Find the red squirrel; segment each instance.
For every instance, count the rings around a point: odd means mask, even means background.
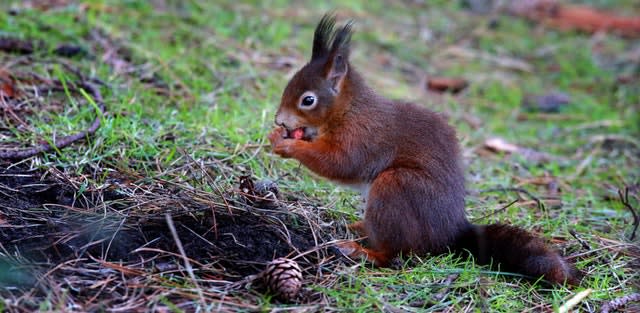
[[[274,153],[286,158],[294,158],[317,174],[337,183],[354,187],[361,191],[366,203],[364,219],[347,227],[367,238],[368,248],[350,240],[337,246],[341,252],[352,257],[363,257],[379,267],[389,266],[392,259],[400,254],[439,254],[451,251],[469,251],[480,264],[498,263],[500,270],[520,273],[533,278],[543,277],[548,282],[578,284],[577,271],[556,252],[545,245],[543,240],[521,229],[508,225],[496,224],[481,226],[471,224],[466,218],[464,208],[464,177],[456,133],[442,115],[412,103],[388,100],[367,86],[361,75],[352,67],[349,58],[352,21],[336,30],[334,15],[325,15],[315,29],[311,60],[294,75],[284,90],[275,119],[276,127],[268,136]]]

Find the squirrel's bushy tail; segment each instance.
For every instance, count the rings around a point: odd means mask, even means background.
[[[491,264],[502,271],[524,274],[535,279],[541,277],[550,282],[561,284],[566,283],[574,285],[578,285],[580,273],[558,253],[547,246],[543,240],[524,230],[516,227],[500,224],[493,224],[489,225],[472,225],[457,239],[457,248],[471,253],[479,264]]]

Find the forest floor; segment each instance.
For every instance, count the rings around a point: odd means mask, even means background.
[[[622,313],[640,310],[640,233],[636,232],[640,203],[640,41],[625,34],[564,29],[519,16],[506,9],[485,7],[490,1],[250,1],[90,1],[52,0],[48,1],[3,1],[0,5],[0,299],[0,312],[147,312],[241,311],[532,312],[556,311],[584,290],[574,309],[591,313],[617,307]],[[369,84],[385,96],[410,100],[445,114],[458,132],[466,168],[468,217],[475,223],[509,223],[534,232],[549,241],[585,274],[580,287],[552,286],[511,273],[497,272],[453,255],[404,257],[395,268],[381,269],[342,257],[333,247],[340,240],[357,238],[344,227],[362,216],[360,196],[311,174],[295,160],[284,160],[271,153],[266,136],[273,127],[273,117],[286,82],[309,58],[313,30],[322,15],[335,8],[340,23],[355,20],[352,65],[361,71]],[[283,256],[294,260],[302,267],[302,292],[288,302],[270,292],[260,277],[268,262]],[[640,17],[640,7],[635,0],[578,2],[615,14]],[[440,77],[461,79],[464,83],[443,92],[436,86]]]

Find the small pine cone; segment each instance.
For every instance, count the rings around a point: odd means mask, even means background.
[[[269,208],[273,209],[278,207],[278,201],[279,191],[277,183],[268,179],[265,179],[254,182],[252,177],[250,175],[240,176],[239,188],[242,194],[249,204],[259,207]]]
[[[302,286],[302,274],[297,262],[283,257],[271,261],[267,266],[263,276],[266,283],[270,290],[283,300],[290,301],[296,298]]]
[[[263,206],[267,208],[276,208],[278,205],[279,189],[277,183],[268,179],[263,179],[256,182],[254,186],[256,195],[258,201],[256,201],[258,205]]]

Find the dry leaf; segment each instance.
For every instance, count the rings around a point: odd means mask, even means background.
[[[9,82],[4,81],[0,80],[0,97],[15,98],[16,96],[16,91],[12,84]]]
[[[15,86],[15,81],[8,72],[0,68],[0,97],[11,98],[17,98],[19,95],[19,90]]]
[[[590,33],[595,33],[601,31],[605,31],[617,33],[624,36],[633,37],[640,37],[640,17],[628,17],[616,15],[610,12],[601,11],[587,6],[577,5],[568,5],[562,4],[555,0],[525,0],[521,1],[512,1],[509,7],[509,11],[514,14],[554,27],[562,29],[574,29]]]
[[[517,146],[513,144],[506,142],[504,139],[500,138],[490,138],[485,141],[485,147],[496,152],[500,152],[513,153],[517,152],[520,148]]]
[[[428,90],[442,93],[445,92],[457,93],[463,90],[468,86],[468,82],[464,79],[460,78],[438,77],[427,77],[427,88]]]
[[[499,152],[509,154],[516,154],[520,155],[528,161],[536,163],[544,163],[553,160],[552,156],[546,153],[527,148],[517,146],[517,145],[510,143],[501,138],[490,138],[485,141],[484,146],[487,150],[495,152]]]

